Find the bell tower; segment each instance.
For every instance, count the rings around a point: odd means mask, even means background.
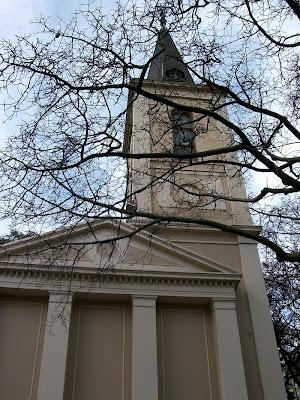
[[[130,202],[140,211],[158,214],[179,215],[194,218],[199,217],[221,221],[228,224],[241,225],[252,224],[247,206],[237,202],[230,201],[230,198],[245,198],[245,191],[241,176],[236,167],[229,166],[226,161],[238,161],[235,153],[222,154],[222,150],[234,143],[233,136],[229,129],[213,118],[190,110],[201,108],[206,110],[219,109],[219,113],[226,117],[225,99],[223,93],[205,85],[196,85],[187,67],[179,53],[168,30],[164,26],[159,32],[153,60],[150,66],[148,76],[141,87],[149,93],[149,97],[129,93],[129,106],[124,150],[128,153],[141,154],[141,158],[129,159],[129,188]]]
[[[244,183],[238,165],[238,155],[234,150],[236,143],[233,132],[224,124],[220,123],[220,116],[228,120],[225,95],[213,86],[195,84],[187,66],[178,51],[168,30],[163,26],[159,33],[153,58],[147,78],[142,83],[137,81],[132,83],[141,86],[141,94],[130,91],[129,96],[124,147],[124,152],[134,156],[128,159],[129,166],[128,179],[128,203],[138,211],[160,216],[182,217],[215,221],[240,228],[247,232],[259,234],[259,227],[253,225],[247,203]],[[247,385],[247,400],[283,400],[285,396],[279,360],[264,282],[255,241],[201,225],[173,222],[156,230],[155,234],[175,247],[189,251],[197,260],[204,258],[223,266],[231,274],[237,273],[241,278],[240,284],[235,290],[238,328]],[[140,216],[133,220],[136,224],[144,222]],[[225,318],[224,325],[229,326],[230,322]],[[227,399],[224,393],[220,398]],[[176,273],[176,267],[170,273]],[[227,148],[233,149],[230,153]]]

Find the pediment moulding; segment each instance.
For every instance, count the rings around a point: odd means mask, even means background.
[[[93,237],[90,231],[83,226],[73,231],[71,235],[67,235],[68,231],[26,240],[9,243],[3,246],[0,255],[0,263],[3,267],[18,268],[24,266],[31,270],[41,268],[52,271],[56,268],[62,271],[69,269],[73,271],[83,269],[87,272],[91,270],[96,271],[104,271],[121,269],[131,274],[136,270],[175,272],[187,272],[218,274],[236,274],[236,269],[211,259],[207,256],[199,254],[172,241],[146,231],[135,233],[136,229],[133,225],[126,223],[117,225],[110,222],[94,224]],[[75,243],[81,241],[84,245],[80,244],[77,254]],[[90,243],[90,236],[94,240],[95,236],[99,242]],[[115,247],[109,242],[108,238],[117,243]],[[115,240],[123,235],[123,239]],[[85,250],[80,253],[81,248]]]
[[[137,228],[140,229],[141,225],[145,225],[145,220],[138,220],[124,223],[99,220],[90,225],[85,224],[81,224],[71,230],[65,229],[55,232],[13,241],[0,246],[0,257],[21,251],[25,251],[32,248],[36,248],[42,246],[49,246],[61,242],[67,238],[72,239],[79,235],[84,235],[91,231],[91,225],[93,230],[93,233],[97,231],[100,232],[105,229],[111,229],[112,232],[118,230],[119,233],[123,231],[127,233],[134,232]],[[230,233],[222,232],[218,229],[205,226],[200,226],[196,224],[189,224],[170,222],[166,227],[165,224],[161,224],[161,228],[166,232],[172,230],[182,230],[187,229],[190,231],[198,231],[204,234],[206,232],[220,234],[224,235],[224,238],[230,237],[236,243],[252,242],[252,240],[240,237]],[[150,229],[146,229],[132,235],[135,237],[140,238],[143,240],[147,240],[152,243],[156,240],[160,242],[160,245],[164,245],[168,246],[169,242],[166,240],[152,233]],[[232,226],[243,231],[258,235],[261,230],[261,226],[249,225],[234,225]],[[158,227],[156,224],[155,228],[157,232]],[[113,241],[118,237],[112,237]]]

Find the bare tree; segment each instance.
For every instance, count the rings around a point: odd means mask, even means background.
[[[150,64],[159,57],[160,53],[153,54],[153,48],[158,34],[165,30],[165,20],[161,18],[156,1],[147,0],[141,5],[133,2],[125,6],[117,3],[109,16],[92,3],[76,13],[71,21],[52,24],[46,19],[39,19],[37,33],[26,37],[18,37],[13,43],[3,39],[0,46],[1,68],[0,79],[2,91],[6,97],[4,106],[8,118],[16,118],[19,130],[10,137],[7,147],[1,156],[2,217],[13,216],[18,221],[43,227],[73,226],[82,221],[93,221],[98,218],[135,219],[144,218],[146,227],[174,221],[208,226],[256,240],[274,251],[279,261],[300,262],[299,249],[291,248],[287,231],[283,242],[282,236],[253,232],[233,224],[211,219],[200,210],[216,207],[217,202],[229,201],[235,204],[248,204],[257,218],[266,215],[273,227],[281,216],[272,212],[268,206],[283,194],[288,199],[299,192],[299,111],[298,100],[300,34],[290,28],[299,17],[299,5],[294,1],[194,1],[164,2],[164,11],[168,21],[168,30],[175,38],[195,83],[207,87],[212,99],[209,103],[181,104],[148,88],[146,83]],[[204,135],[209,124],[213,124],[220,131],[229,131],[231,139],[223,142],[221,146],[202,151],[194,149],[192,156],[183,151],[176,151],[166,143],[171,127],[164,119],[160,121],[162,144],[157,143],[157,151],[133,153],[122,147],[126,116],[132,105],[142,97],[152,102],[151,111],[159,121],[162,109],[166,110],[172,123],[172,109],[192,114],[197,136]],[[165,163],[164,171],[139,184],[139,192],[146,192],[149,186],[158,191],[162,181],[166,182],[185,199],[194,199],[189,206],[199,210],[199,217],[191,217],[186,213],[160,211],[146,212],[134,207],[125,207],[136,194],[128,191],[128,168],[132,159]],[[225,168],[243,176],[245,180],[261,180],[264,184],[259,189],[249,183],[247,195],[220,192],[219,188],[206,185],[201,192],[173,180],[174,173],[187,167],[205,166],[210,169]]]
[[[299,337],[299,286],[298,269],[299,265],[283,263],[281,264],[270,258],[264,263],[265,280],[271,308],[273,323],[281,361],[282,369],[284,376],[286,389],[290,399],[298,399],[300,383],[299,378]]]
[[[263,267],[274,327],[284,376],[288,399],[295,400],[300,398],[300,372],[299,368],[300,324],[300,314],[299,267],[299,263],[280,263],[275,259],[274,254],[266,247],[262,253],[264,260]],[[295,197],[294,202],[288,202],[284,199],[271,207],[268,214],[262,220],[265,230],[265,234],[271,238],[275,235],[284,241],[287,231],[290,239],[292,237],[289,241],[289,247],[291,251],[299,251],[299,245],[298,241],[299,231],[299,203]],[[270,220],[270,215],[276,215],[275,224]]]

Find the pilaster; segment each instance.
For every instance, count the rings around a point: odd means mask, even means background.
[[[70,321],[72,301],[72,296],[68,293],[63,293],[49,292],[49,297],[46,329],[42,356],[40,373],[38,389],[37,400],[63,400],[65,375]]]
[[[156,318],[156,297],[149,296],[147,297],[138,297],[134,296],[132,299],[132,345],[133,349],[132,360],[132,400],[158,400],[158,384],[157,361],[157,341]]]
[[[257,352],[257,358],[258,360],[265,400],[282,400],[286,399],[286,393],[284,388],[283,379],[274,331],[268,300],[256,244],[255,242],[240,237],[240,242],[239,246],[242,265],[244,282],[248,297],[251,317]]]
[[[227,300],[211,300],[211,306],[213,317],[213,327],[217,358],[217,364],[220,388],[221,400],[248,400],[244,368],[241,349],[238,327],[236,313],[235,302]]]

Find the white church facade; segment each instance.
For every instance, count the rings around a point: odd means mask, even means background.
[[[227,200],[229,196],[239,198],[245,196],[244,184],[236,168],[174,160],[142,157],[130,159],[128,184],[129,206],[137,210],[138,216],[129,222],[105,220],[78,226],[74,229],[9,243],[1,246],[0,254],[0,399],[6,400],[284,400],[286,396],[262,272],[255,242],[232,233],[226,233],[215,228],[185,223],[183,218],[201,218],[240,227],[251,232],[259,232],[259,228],[253,225],[247,205]],[[215,120],[184,111],[185,106],[202,105],[225,101],[222,96],[208,87],[195,85],[174,44],[169,32],[163,28],[158,39],[155,58],[142,88],[149,96],[129,94],[124,151],[131,153],[166,153],[172,149],[179,154],[185,154],[227,146],[233,141],[231,134]],[[147,226],[147,213],[175,217],[173,222]],[[170,105],[157,103],[150,94],[161,96],[180,105],[177,109]],[[203,193],[195,199],[192,192]],[[222,194],[216,199],[213,193]],[[222,157],[238,157],[231,154]]]

